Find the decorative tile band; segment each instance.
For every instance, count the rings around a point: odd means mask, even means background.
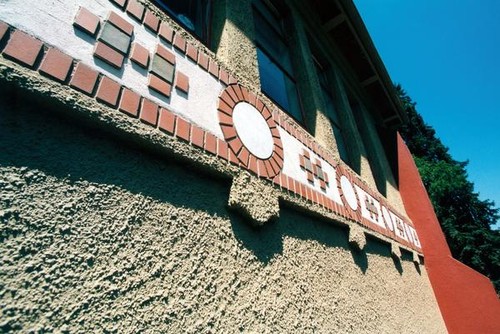
[[[234,155],[238,158],[242,166],[263,177],[273,178],[280,173],[283,165],[283,146],[278,129],[270,111],[258,97],[254,94],[249,92],[246,88],[236,84],[233,84],[226,87],[219,97],[218,113],[220,125],[225,139]]]
[[[73,32],[61,25],[61,36],[50,43],[53,36],[44,34],[35,23],[28,32],[16,29],[20,22],[9,22],[10,17],[0,16],[7,24],[0,21],[0,39],[7,40],[3,55],[47,77],[77,90],[118,111],[135,118],[147,125],[175,137],[270,181],[282,189],[319,205],[333,213],[361,224],[418,251],[421,245],[412,223],[394,210],[381,195],[369,188],[366,183],[330,155],[304,130],[287,115],[274,106],[268,106],[253,92],[237,83],[236,79],[210,56],[187,41],[176,31],[135,0],[124,1],[112,0],[113,5],[103,5],[88,1],[67,0],[71,4],[57,3],[65,13],[73,4],[74,11],[66,24],[76,27]],[[69,42],[81,45],[77,50],[66,47]],[[38,4],[42,17],[45,10],[51,11]],[[89,8],[80,7],[81,3],[87,4]],[[89,58],[86,49],[94,56]],[[116,12],[117,7],[125,12]]]

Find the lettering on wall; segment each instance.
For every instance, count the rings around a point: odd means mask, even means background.
[[[334,158],[291,118],[275,106],[265,104],[256,92],[239,84],[236,78],[202,48],[186,40],[183,35],[135,0],[130,0],[125,8],[117,1],[68,0],[56,2],[33,2],[29,12],[8,2],[3,5],[7,10],[0,12],[0,31],[11,31],[3,55],[47,77],[93,98],[98,102],[134,118],[150,127],[152,131],[160,131],[169,136],[174,136],[271,182],[282,189],[296,195],[344,218],[358,223],[416,250],[420,250],[421,246],[416,230],[408,219],[393,209],[379,193],[370,189],[363,180]],[[42,51],[42,44],[49,51],[44,54],[38,70],[35,60]]]

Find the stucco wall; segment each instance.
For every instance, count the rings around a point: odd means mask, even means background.
[[[102,331],[135,332],[142,330],[154,332],[332,332],[434,333],[446,331],[423,266],[417,266],[406,256],[401,262],[390,257],[390,245],[369,238],[365,251],[359,253],[350,249],[346,230],[282,207],[279,220],[255,229],[225,207],[229,196],[230,182],[177,162],[171,157],[153,154],[141,147],[65,117],[26,95],[9,94],[0,96],[0,328],[3,332],[32,330],[81,332]]]

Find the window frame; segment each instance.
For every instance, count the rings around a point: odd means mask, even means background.
[[[342,124],[342,120],[341,109],[336,101],[335,96],[334,84],[331,81],[331,77],[333,69],[330,63],[320,58],[316,49],[312,50],[311,39],[309,38],[309,42],[311,55],[319,85],[320,85],[321,97],[323,101],[324,112],[332,127],[332,135],[334,136],[340,159],[350,167],[352,163],[351,151],[348,148],[345,132],[344,124]],[[327,106],[331,103],[331,107]]]
[[[202,13],[203,17],[201,24],[201,28],[202,32],[201,36],[197,31],[196,24],[194,30],[189,27],[183,22],[179,19],[178,14],[174,12],[172,8],[166,3],[169,0],[151,0],[158,8],[164,12],[181,27],[192,35],[198,40],[206,46],[210,47],[212,37],[211,30],[212,21],[213,15],[213,0],[197,0],[203,2],[206,7],[203,11],[206,13]],[[196,0],[180,0],[183,1],[198,1]]]
[[[296,76],[293,70],[292,58],[293,56],[290,45],[285,36],[286,23],[287,17],[281,14],[278,9],[285,11],[284,5],[278,5],[268,0],[254,0],[252,3],[252,11],[255,30],[255,37],[254,41],[258,52],[262,52],[281,73],[283,77],[285,88],[285,94],[287,101],[288,109],[274,97],[263,89],[261,63],[258,59],[259,77],[261,81],[261,92],[274,103],[282,109],[293,119],[305,128],[306,126],[306,119],[297,83]],[[256,15],[259,15],[261,20],[264,20],[266,25],[270,27],[275,35],[279,38],[281,43],[286,47],[290,64],[290,69],[286,69],[281,62],[276,59],[276,55],[273,55],[271,51],[266,48],[259,38],[258,28],[256,24]],[[289,80],[293,86],[295,97],[290,97],[286,86],[287,84],[285,80]],[[277,27],[269,20],[268,15],[264,12],[267,10],[278,23],[280,27]],[[291,110],[297,109],[295,113]],[[292,103],[297,105],[292,107]]]

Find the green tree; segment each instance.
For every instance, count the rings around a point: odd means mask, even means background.
[[[435,130],[426,123],[416,109],[416,105],[401,87],[397,84],[396,89],[408,116],[409,122],[401,127],[400,132],[413,155],[417,166],[453,255],[458,260],[490,278],[498,292],[500,292],[500,231],[491,229],[499,218],[499,210],[491,200],[481,200],[478,193],[474,191],[474,185],[468,178],[466,170],[467,162],[460,162],[453,159],[447,148],[436,135]]]

